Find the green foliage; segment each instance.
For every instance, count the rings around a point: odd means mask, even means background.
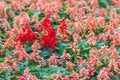
[[[26,43],[25,45],[24,43],[24,48],[28,54],[29,53],[32,52],[32,44],[28,43]]]
[[[1,33],[3,34],[0,34],[0,39],[5,38],[6,38],[7,35],[5,33]]]
[[[33,18],[33,16],[38,15],[39,19],[40,22],[45,15],[45,13],[43,12],[35,12],[29,11],[27,12],[30,18]]]
[[[66,69],[58,66],[54,66],[54,68],[53,70],[51,66],[46,68],[42,68],[35,66],[31,66],[30,69],[30,71],[32,75],[34,75],[38,76],[36,77],[40,79],[51,78],[49,77],[53,74],[59,74],[57,73],[61,72],[63,76],[68,75],[70,75],[72,73],[66,70]]]
[[[28,68],[31,64],[30,65],[28,60],[27,60],[23,62],[21,62],[17,67],[17,71],[20,73],[18,74],[22,74],[26,68],[27,66]]]
[[[103,41],[99,41],[101,40],[97,41],[96,45],[97,43],[96,48],[99,49],[100,49],[102,45],[103,47],[106,43]]]
[[[69,43],[65,42],[67,43],[59,42],[57,44],[57,49],[56,47],[57,50],[60,54],[66,49],[69,47]]]
[[[112,4],[110,1],[111,0],[98,0],[99,6],[99,8],[106,8],[107,4],[109,5],[113,5]]]
[[[115,75],[111,77],[111,80],[120,80],[120,76],[119,75]]]
[[[104,33],[104,28],[99,27],[93,32],[97,35],[98,35],[102,33]]]
[[[42,57],[49,58],[51,55],[53,51],[53,50],[49,48],[49,49],[44,48],[40,53],[41,58]]]
[[[120,57],[120,46],[118,46],[117,49],[117,51]]]
[[[86,39],[83,39],[79,44],[78,49],[80,49],[80,56],[83,57],[83,58],[88,60],[89,58],[89,54],[88,56],[89,52],[89,51],[92,47],[92,46],[88,44]]]
[[[77,66],[75,69],[76,72],[78,72],[83,68],[87,69],[87,65],[83,65],[81,66]]]
[[[16,80],[15,74],[14,74],[12,70],[8,70],[2,71],[0,70],[1,71],[0,74],[0,80],[8,80],[9,79]]]
[[[59,14],[60,18],[68,18],[69,16],[62,8],[60,11],[59,9]]]
[[[119,15],[120,13],[120,8],[115,8],[115,10]]]

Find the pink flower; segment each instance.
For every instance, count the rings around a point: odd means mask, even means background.
[[[90,54],[90,63],[93,67],[94,66],[96,65],[98,60],[96,56],[94,54]]]
[[[58,73],[57,76],[57,78],[55,79],[59,80],[63,80],[62,74],[60,73]]]
[[[27,67],[24,71],[24,74],[21,76],[17,76],[17,79],[20,80],[38,80],[36,76],[31,75],[28,68]]]
[[[96,29],[97,27],[97,19],[93,17],[88,17],[86,20],[86,25],[89,29],[91,31]]]
[[[95,7],[98,7],[98,0],[91,0],[89,1],[90,5],[91,5]]]
[[[30,2],[36,3],[38,0],[30,0]]]
[[[66,76],[62,79],[65,80],[70,80],[69,76]]]
[[[11,7],[16,10],[20,10],[21,11],[24,7],[19,0],[14,0],[13,2],[12,0]]]
[[[107,12],[103,7],[100,11],[99,9],[99,13],[101,17],[105,17],[107,14]]]
[[[20,44],[22,43],[18,42],[17,43],[15,46],[16,50],[14,50],[13,55],[17,56],[17,58],[18,56],[20,60],[28,60],[29,56],[23,47],[24,46]]]
[[[73,27],[77,32],[81,33],[83,29],[82,26],[82,24],[77,22],[78,23],[73,23]]]
[[[4,16],[5,14],[5,10],[4,6],[0,6],[0,17]]]
[[[16,68],[19,64],[20,62],[17,61],[17,59],[14,59],[12,62],[12,68],[16,69]]]
[[[61,55],[62,60],[70,60],[71,59],[71,55],[67,53],[66,54],[66,49],[63,53],[62,57]]]
[[[117,61],[113,60],[110,60],[110,62],[108,66],[110,70],[114,70],[115,72],[119,74],[120,73],[120,69]]]
[[[114,27],[115,28],[119,27],[118,26],[118,24],[115,19],[111,19],[110,21],[110,25]]]
[[[79,79],[79,74],[73,71],[71,75],[72,76],[72,80],[79,80],[80,78]]]
[[[30,59],[31,60],[35,60],[36,61],[40,59],[39,52],[38,54],[39,50],[39,45],[37,41],[36,40],[32,46],[33,53],[31,54]]]
[[[73,63],[69,61],[70,62],[66,62],[66,68],[69,70],[73,70],[74,68],[74,64]]]
[[[85,60],[79,60],[77,63],[78,66],[81,66],[87,63],[86,62]]]
[[[12,70],[12,68],[8,63],[4,62],[3,62],[1,63],[0,64],[0,68],[2,68],[2,70]]]
[[[23,12],[22,11],[20,15],[23,26],[24,25],[30,25],[30,19],[27,13]]]
[[[58,60],[56,55],[53,53],[48,60],[48,63],[54,65],[58,64],[59,62],[59,60]]]
[[[102,69],[97,77],[98,80],[110,80],[110,76],[111,74],[109,69],[104,67],[103,69],[102,67]]]
[[[101,25],[101,27],[104,26],[106,21],[105,22],[105,17],[99,17],[97,22],[98,22],[99,25]]]
[[[84,76],[83,77],[82,79],[89,79],[91,78],[89,77],[94,75],[94,68],[89,66],[88,67],[87,69],[83,68],[79,71],[80,77]]]
[[[114,45],[120,45],[120,33],[116,33],[113,38],[113,41],[112,41]]]

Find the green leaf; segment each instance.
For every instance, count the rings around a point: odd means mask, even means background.
[[[61,53],[70,46],[68,45],[70,44],[66,43],[58,42],[57,47],[56,49]]]
[[[59,11],[60,18],[68,18],[70,16],[62,9],[60,10]]]
[[[3,44],[0,44],[0,50],[3,46]]]
[[[111,80],[120,80],[120,76],[116,75],[115,75],[111,77]]]
[[[45,15],[44,11],[43,13],[42,11],[39,15],[38,13],[39,19],[39,21],[42,20],[42,19]]]
[[[5,58],[0,58],[0,62],[4,62]]]
[[[119,46],[117,47],[116,47],[119,57],[120,55],[120,46]]]
[[[97,80],[97,78],[95,77],[93,77],[89,80]]]
[[[43,50],[40,54],[41,57],[48,57],[53,53],[49,51],[45,49],[46,50]]]
[[[11,9],[12,11],[12,8],[7,8],[6,11],[7,15],[10,11]]]
[[[93,32],[97,35],[98,35],[102,33],[104,33],[104,28],[99,27]]]
[[[38,78],[43,80],[48,77],[48,78],[53,74],[59,74],[57,73],[61,72],[63,76],[66,75],[70,75],[72,73],[68,71],[65,69],[65,68],[57,66],[56,67],[55,65],[53,70],[51,66],[50,66],[46,68],[41,68],[36,66],[32,66],[31,68],[30,66],[30,73],[38,77]]]
[[[0,78],[0,80],[4,80],[4,78]]]
[[[13,24],[13,18],[10,16],[8,16],[8,21],[11,27]]]
[[[106,0],[98,0],[99,6],[100,8],[104,7],[102,8],[106,8]]]
[[[80,49],[80,56],[86,59],[87,61],[89,58],[89,54],[88,56],[89,50],[93,47],[87,43],[87,39],[83,39],[79,44],[78,49]]]
[[[79,66],[75,68],[75,71],[78,72],[83,68],[87,68],[87,65],[81,65],[83,66]]]
[[[17,74],[21,73],[21,75],[24,71],[26,67],[29,67],[29,61],[27,60],[25,61],[20,63],[17,67],[17,69],[19,73]]]
[[[106,18],[106,21],[110,21],[110,19],[111,19],[109,15],[108,15],[104,18]]]
[[[30,18],[32,18],[34,14],[32,11],[29,11],[27,12]]]
[[[103,41],[98,41],[96,45],[97,49],[100,49],[102,45],[103,47],[105,44],[105,42]]]
[[[115,10],[119,15],[120,13],[120,8],[115,8]]]
[[[32,46],[31,48],[32,44],[28,43],[27,42],[24,46],[25,49],[27,53],[33,52],[32,51]]]
[[[107,4],[109,5],[113,5],[112,4],[110,1],[111,0],[98,0],[99,6],[99,8],[106,8]]]
[[[5,33],[1,33],[3,34],[0,34],[0,38],[5,38],[7,35]]]

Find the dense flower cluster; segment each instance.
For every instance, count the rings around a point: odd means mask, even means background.
[[[47,34],[43,35],[41,39],[40,40],[41,44],[46,47],[50,47],[54,49],[56,48],[57,39],[56,38],[56,32],[53,28],[49,28],[49,32],[48,30]]]
[[[22,31],[18,36],[16,39],[16,41],[18,41],[22,43],[27,42],[34,42],[37,38],[38,34],[37,34],[33,32],[32,31],[30,27],[31,26],[24,26],[22,29]]]
[[[47,18],[45,18],[42,23],[40,27],[41,28],[47,33],[41,37],[43,38],[40,39],[41,44],[46,47],[50,47],[54,49],[56,48],[57,39],[56,38],[56,34],[57,34],[54,28],[51,26],[52,22]]]

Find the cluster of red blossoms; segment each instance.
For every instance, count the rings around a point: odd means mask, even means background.
[[[62,19],[60,22],[60,27],[59,25],[58,29],[60,33],[65,33],[67,29],[67,25],[65,19]]]
[[[48,18],[44,18],[42,24],[40,25],[40,29],[43,31],[49,31],[49,28],[53,27],[52,26],[51,27],[52,23]]]
[[[42,37],[40,40],[40,41],[42,45],[43,46],[47,47],[51,47],[51,48],[55,49],[56,44],[57,42],[56,33],[55,29],[51,26],[52,22],[47,18],[45,18],[40,26],[43,30],[44,31],[48,32],[44,35]]]
[[[16,40],[17,41],[21,42],[19,43],[30,42],[34,42],[37,38],[38,34],[33,32],[30,26],[24,26],[22,29],[22,31],[18,36]]]
[[[43,31],[41,32],[46,32],[46,34],[42,36],[43,37],[39,39],[41,40],[39,40],[42,45],[42,46],[49,47],[55,49],[56,44],[57,40],[56,37],[56,33],[55,29],[51,26],[52,22],[47,18],[45,18],[40,26],[41,30]],[[22,43],[27,42],[33,42],[37,39],[38,35],[39,34],[34,33],[30,27],[31,26],[24,26],[22,29],[22,33],[19,34],[16,40]]]

